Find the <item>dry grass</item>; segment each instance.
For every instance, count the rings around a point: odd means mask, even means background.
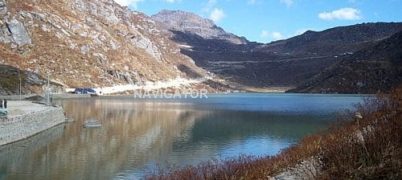
[[[362,106],[358,107],[358,111],[362,113],[363,119],[356,119],[352,122],[340,127],[334,128],[331,133],[325,136],[321,146],[322,160],[322,171],[319,178],[326,179],[331,179],[335,177],[346,179],[402,179],[402,121],[401,117],[402,93],[402,88],[394,90],[391,95],[380,95],[377,99],[369,100]]]
[[[306,137],[298,144],[283,151],[279,155],[272,157],[252,157],[244,156],[234,159],[219,161],[216,160],[200,164],[196,166],[189,166],[179,169],[174,169],[158,170],[146,176],[146,179],[262,179],[267,179],[289,168],[294,167],[304,161],[313,157],[320,159],[314,167],[320,171],[314,175],[315,179],[402,179],[402,121],[401,116],[402,106],[402,87],[395,89],[390,95],[379,95],[374,99],[367,99],[365,103],[359,106],[357,111],[360,112],[363,118],[356,118],[354,112],[344,116],[339,124],[335,125],[324,133]]]

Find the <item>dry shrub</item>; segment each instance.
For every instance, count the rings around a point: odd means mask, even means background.
[[[359,107],[358,110],[363,115],[362,119],[355,118],[353,122],[338,128],[325,136],[322,148],[322,166],[321,179],[331,179],[335,177],[345,179],[402,179],[402,123],[401,114],[402,88],[398,88],[389,95],[379,95],[378,98],[367,101],[364,105]]]

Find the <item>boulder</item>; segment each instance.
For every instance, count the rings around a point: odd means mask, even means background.
[[[10,32],[15,43],[19,46],[27,45],[32,43],[32,41],[28,33],[23,24],[19,21],[15,19],[13,19],[9,22],[7,22],[7,26]]]

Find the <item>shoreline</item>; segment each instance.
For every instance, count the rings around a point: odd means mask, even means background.
[[[238,95],[245,94],[254,94],[258,95],[265,94],[273,94],[294,95],[302,94],[307,95],[313,95],[311,96],[318,95],[316,96],[323,95],[337,95],[341,96],[345,95],[352,96],[359,96],[372,97],[376,95],[377,94],[365,94],[343,93],[345,94],[337,93],[295,93],[275,91],[257,92],[235,92],[231,91],[233,92],[219,92],[207,93],[206,95],[210,95],[214,96],[218,95],[220,96],[233,95],[240,94]],[[74,99],[79,99],[100,98],[104,98],[133,97],[133,99],[135,95],[134,93],[124,94],[112,94],[102,95],[92,96],[88,94],[75,94],[66,93],[62,94],[53,94],[51,95],[53,100]],[[6,99],[10,101],[19,101],[19,95],[7,95],[5,96],[0,96],[0,99]],[[32,94],[30,95],[22,95],[22,101],[27,100],[25,99],[38,96],[42,96],[37,94]],[[168,98],[171,99],[184,99],[182,98]],[[138,99],[145,99],[143,98],[135,98]],[[149,99],[156,99],[154,98],[146,98]],[[163,98],[155,98],[158,99],[165,99]],[[168,93],[169,95],[175,93]]]
[[[169,169],[162,169],[148,174],[144,177],[149,180],[158,179],[267,179],[271,180],[282,179],[332,179],[336,177],[338,179],[398,179],[402,174],[401,158],[402,146],[400,143],[402,139],[401,130],[402,125],[400,120],[402,107],[402,88],[393,90],[390,94],[380,94],[375,98],[358,105],[357,109],[342,116],[338,123],[335,124],[327,130],[314,134],[305,137],[296,144],[283,150],[278,155],[257,157],[253,156],[240,156],[230,159],[215,161],[208,161],[179,168]],[[387,144],[383,144],[384,140]]]

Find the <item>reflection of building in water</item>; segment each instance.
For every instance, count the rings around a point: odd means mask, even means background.
[[[49,146],[50,152],[47,152],[41,149],[37,151],[33,150],[34,156],[26,156],[33,164],[17,166],[19,172],[25,173],[12,173],[8,170],[6,179],[42,179],[46,178],[57,179],[111,179],[118,173],[125,170],[129,170],[142,167],[151,161],[158,161],[166,157],[173,147],[174,140],[178,138],[186,138],[186,134],[193,125],[196,118],[202,116],[202,112],[181,109],[167,104],[137,103],[118,101],[79,101],[83,103],[71,101],[64,104],[64,108],[68,116],[76,121],[66,126],[65,133],[61,140],[54,142]],[[86,129],[82,128],[83,121],[90,118],[94,118],[102,122],[102,128],[98,129]],[[0,165],[9,167],[3,160]]]

